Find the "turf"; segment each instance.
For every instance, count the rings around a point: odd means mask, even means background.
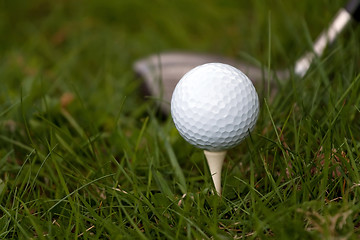
[[[316,36],[328,23],[342,3],[327,0],[287,2],[281,1],[208,1],[204,3],[186,0],[176,1],[136,1],[130,0],[114,1],[76,1],[60,0],[53,3],[44,0],[24,1],[1,0],[0,5],[0,135],[0,239],[153,239],[355,239],[359,239],[360,161],[360,100],[359,49],[360,30],[354,22],[326,52],[322,58],[316,59],[308,74],[302,79],[292,76],[288,81],[276,84],[277,92],[272,96],[262,87],[258,87],[261,103],[260,115],[255,129],[242,144],[228,152],[223,171],[223,198],[212,194],[213,186],[203,153],[186,143],[177,132],[170,117],[161,116],[158,112],[156,100],[141,94],[141,80],[137,79],[132,70],[132,64],[136,59],[154,53],[173,49],[215,53],[247,60],[264,66],[264,75],[268,68],[288,67],[309,47]]]

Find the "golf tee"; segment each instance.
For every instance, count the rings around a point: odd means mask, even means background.
[[[205,157],[206,157],[212,178],[216,191],[219,196],[221,196],[221,173],[224,160],[226,155],[226,151],[216,152],[212,152],[204,150]]]

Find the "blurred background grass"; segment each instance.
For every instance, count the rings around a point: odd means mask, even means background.
[[[61,0],[53,2],[43,0],[23,1],[1,0],[0,5],[0,207],[0,238],[91,238],[95,239],[150,238],[263,238],[286,239],[291,238],[312,239],[339,237],[355,239],[358,235],[358,196],[359,116],[359,29],[352,25],[315,65],[303,81],[289,80],[271,101],[263,96],[260,118],[252,137],[229,153],[224,172],[224,199],[209,194],[211,182],[202,153],[185,142],[178,134],[170,118],[158,119],[151,99],[144,99],[140,91],[141,81],[135,77],[131,67],[134,61],[147,55],[168,50],[178,50],[214,53],[278,67],[288,67],[302,54],[345,2],[324,0],[314,1],[252,1],[212,0],[201,2],[187,0],[175,1],[156,0],[152,1],[128,0],[84,1]]]
[[[182,50],[215,53],[228,56],[249,58],[267,65],[269,49],[268,37],[271,32],[271,64],[275,67],[287,67],[309,47],[309,37],[314,38],[327,24],[342,3],[331,4],[327,1],[302,1],[297,3],[278,1],[210,1],[206,3],[187,1],[157,1],[153,2],[139,1],[58,1],[54,3],[38,0],[24,2],[3,0],[1,4],[0,23],[1,37],[0,48],[2,57],[0,77],[3,81],[1,102],[3,106],[19,99],[20,85],[24,96],[30,93],[32,88],[40,91],[39,84],[49,95],[58,97],[63,93],[74,87],[78,89],[85,85],[88,87],[79,92],[88,103],[96,102],[95,106],[106,108],[110,111],[116,111],[112,106],[120,102],[123,97],[135,92],[139,82],[132,77],[132,63],[137,59],[146,55],[167,50]],[[124,109],[134,110],[134,98],[128,98]],[[104,101],[97,101],[105,97]]]

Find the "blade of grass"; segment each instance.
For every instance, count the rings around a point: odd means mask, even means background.
[[[139,228],[136,223],[135,223],[133,219],[127,211],[124,206],[120,205],[120,207],[123,213],[124,213],[130,224],[136,232],[139,238],[144,239],[142,240],[146,240],[148,239]]]
[[[159,136],[162,141],[163,141],[165,149],[168,155],[169,159],[174,171],[175,175],[177,178],[178,182],[177,182],[179,186],[182,193],[186,193],[187,191],[185,176],[184,175],[182,169],[179,164],[176,156],[169,142],[168,138],[163,131],[162,128],[160,128],[156,122],[155,120],[156,128],[158,131]]]
[[[36,220],[38,219],[34,217],[33,214],[30,213],[30,211],[26,205],[21,199],[17,199],[21,204],[21,205],[24,209],[26,213],[27,217],[31,223],[32,227],[34,228],[36,233],[37,233],[37,237],[40,239],[45,239],[44,235],[44,231],[41,226],[40,226]]]
[[[70,193],[68,194],[58,201],[43,214],[42,217],[44,217],[47,212],[49,212],[65,200],[82,189],[96,182],[101,180],[115,175],[116,174],[112,173],[98,178],[87,183],[76,189]]]
[[[16,218],[14,218],[13,214],[9,212],[6,208],[0,205],[0,208],[3,212],[4,213],[11,219],[12,219],[14,225],[18,228],[19,228],[20,231],[26,239],[30,239],[30,236],[29,236],[27,231],[23,228],[19,222],[19,221],[16,220]]]

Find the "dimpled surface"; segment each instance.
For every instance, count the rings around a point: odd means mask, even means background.
[[[253,128],[257,120],[259,109],[259,102],[257,93],[252,83],[247,76],[237,69],[229,65],[220,63],[208,63],[197,67],[191,70],[182,77],[174,90],[171,102],[171,114],[176,127],[183,138],[193,145],[204,150],[215,151],[219,151],[228,149],[237,145],[244,139]]]

